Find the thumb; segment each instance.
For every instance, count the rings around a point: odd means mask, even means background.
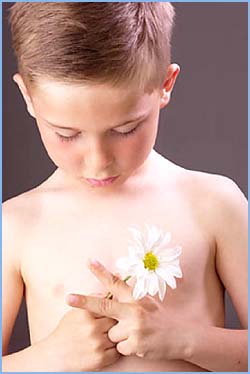
[[[133,304],[126,303],[122,303],[109,299],[90,296],[86,296],[74,294],[69,294],[66,300],[69,305],[73,307],[81,308],[93,313],[115,319],[119,321],[120,320],[126,317],[131,313],[134,308]]]

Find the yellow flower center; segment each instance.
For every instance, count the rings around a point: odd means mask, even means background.
[[[144,264],[144,267],[150,270],[154,270],[158,267],[159,263],[158,259],[157,258],[152,252],[147,252],[149,253],[146,253],[143,260]]]

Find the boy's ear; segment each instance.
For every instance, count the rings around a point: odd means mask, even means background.
[[[13,76],[13,79],[16,84],[17,84],[25,101],[27,108],[28,111],[31,116],[35,118],[35,114],[32,102],[29,94],[25,84],[22,77],[19,73],[18,73]]]
[[[161,90],[161,96],[160,107],[161,109],[167,105],[169,103],[171,96],[172,91],[178,75],[179,75],[180,71],[180,69],[179,65],[175,64],[172,64],[168,67],[166,79]]]

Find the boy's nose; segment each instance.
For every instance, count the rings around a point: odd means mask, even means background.
[[[98,142],[94,142],[96,143],[92,143],[92,145],[89,149],[87,154],[85,154],[84,161],[85,165],[85,169],[88,174],[87,177],[89,178],[100,179],[104,179],[108,177],[113,176],[108,174],[109,172],[109,168],[113,162],[113,158],[110,149],[108,149],[107,145],[106,147]]]

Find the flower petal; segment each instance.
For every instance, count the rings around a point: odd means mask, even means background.
[[[137,245],[131,246],[131,244],[128,248],[129,253],[129,257],[132,259],[134,259],[138,261],[142,261],[142,258],[143,260],[145,253],[144,255],[144,250],[140,249]]]
[[[129,226],[128,230],[131,232],[135,240],[138,240],[136,241],[142,242],[143,238],[141,231],[135,226]]]
[[[148,288],[148,292],[151,296],[155,296],[156,294],[159,290],[158,278],[155,272],[150,272],[149,275],[148,279],[149,283]]]
[[[126,257],[122,258],[119,258],[116,262],[115,264],[117,268],[121,269],[122,270],[129,270],[130,266],[131,266],[131,262],[130,258]]]
[[[131,226],[128,228],[131,233],[132,233],[134,242],[135,242],[139,250],[140,249],[144,254],[146,250],[146,244],[143,235],[138,228],[134,226]]]
[[[140,254],[142,256],[144,255],[145,251],[143,243],[140,242],[135,240],[134,238],[133,240],[129,240],[128,242],[128,246],[132,248],[133,248],[133,249],[136,254]]]
[[[161,230],[157,227],[153,225],[154,226],[150,226],[147,224],[145,224],[147,232],[147,235],[146,244],[148,248],[148,251],[152,249],[160,243],[162,239],[163,235]]]
[[[138,278],[133,290],[133,296],[135,300],[137,300],[143,298],[146,294],[147,292],[145,288],[145,278],[143,277],[139,278]]]
[[[179,246],[172,248],[166,248],[171,240],[171,233],[169,232],[164,233],[160,228],[154,225],[145,224],[145,230],[143,234],[135,225],[129,227],[129,230],[132,234],[134,240],[129,240],[129,256],[124,258],[119,259],[116,263],[117,267],[126,271],[126,273],[135,278],[136,282],[133,291],[133,295],[135,299],[139,299],[143,297],[148,293],[152,296],[155,296],[158,291],[160,300],[162,301],[166,293],[167,285],[172,288],[176,288],[176,282],[175,278],[181,278],[182,274],[179,257],[182,252],[182,248]],[[157,258],[158,262],[155,271],[145,268],[144,259],[147,252],[152,252]]]
[[[182,252],[182,249],[179,245],[178,247],[172,248],[167,248],[158,253],[159,260],[161,263],[164,262],[171,262],[175,260],[180,256]]]
[[[159,267],[156,270],[157,275],[159,275],[168,285],[170,287],[173,289],[177,288],[176,287],[176,281],[172,274],[167,271],[166,269]]]
[[[141,262],[140,262],[135,266],[134,266],[132,270],[134,271],[134,275],[139,278],[142,277],[143,277],[147,276],[148,272],[149,271],[145,268],[143,263]]]
[[[166,289],[166,284],[164,280],[160,277],[158,278],[159,288],[159,297],[162,302],[164,298],[165,297]]]
[[[168,264],[166,268],[164,265],[164,270],[165,268],[167,272],[171,273],[174,277],[181,278],[182,278],[182,271],[180,267],[181,266],[175,265],[169,264],[169,266]]]
[[[161,241],[158,245],[158,246],[154,252],[156,254],[160,253],[161,250],[165,249],[166,246],[170,243],[171,239],[171,233],[169,232],[167,232],[163,237]]]

